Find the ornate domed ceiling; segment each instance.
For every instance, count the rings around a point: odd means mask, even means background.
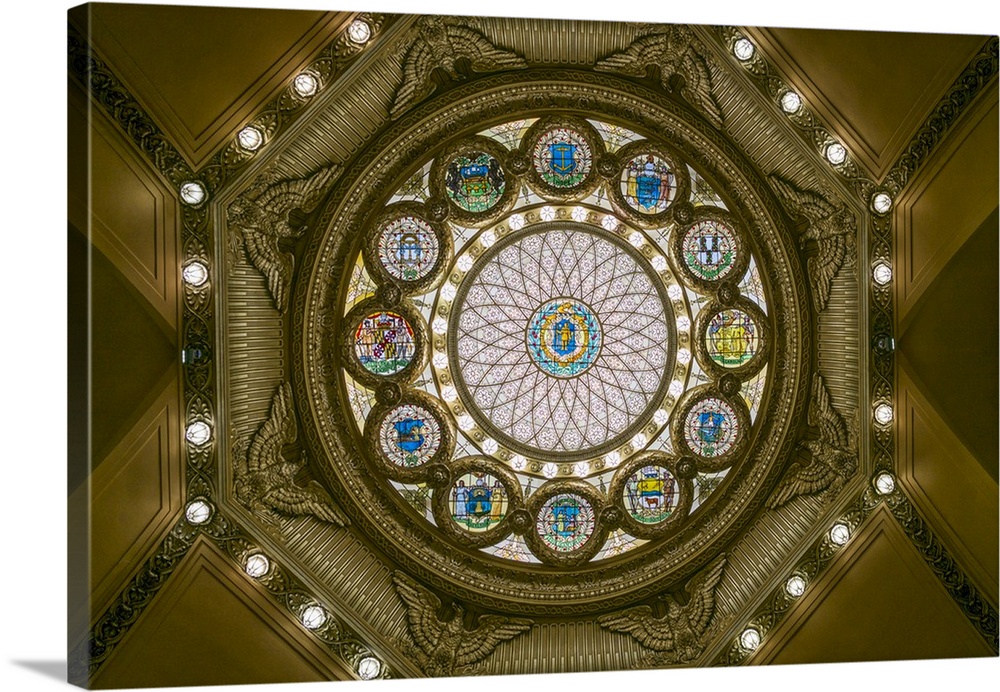
[[[733,664],[747,661],[865,522],[881,512],[920,523],[898,483],[893,457],[892,219],[911,168],[905,158],[885,176],[872,175],[797,87],[774,68],[753,31],[722,27],[364,14],[342,21],[336,38],[264,107],[249,115],[211,162],[197,170],[155,136],[139,140],[178,192],[183,220],[183,338],[187,468],[186,517],[171,534],[184,547],[207,535],[344,665],[360,677],[573,671],[687,664]],[[127,90],[71,36],[71,65],[128,128]],[[986,613],[974,628],[996,648],[996,610],[960,569],[950,596],[967,612]],[[971,95],[996,73],[995,43],[972,60]]]

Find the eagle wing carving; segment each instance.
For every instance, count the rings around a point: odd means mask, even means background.
[[[436,88],[431,75],[438,68],[442,69],[455,81],[463,78],[456,69],[456,60],[463,58],[468,60],[472,71],[485,73],[511,69],[521,69],[527,67],[526,61],[515,53],[497,47],[479,31],[463,24],[461,20],[449,17],[427,16],[419,19],[416,26],[417,36],[404,56],[402,67],[403,78],[394,98],[390,111],[390,117],[395,120],[413,105],[429,96]]]
[[[670,27],[668,31],[644,35],[637,38],[625,49],[598,62],[594,68],[599,71],[613,72],[644,78],[649,67],[659,67],[661,87],[672,93],[675,89],[671,78],[676,75],[682,79],[680,94],[689,104],[703,112],[716,127],[722,127],[724,119],[722,111],[713,90],[712,67],[693,34],[686,27]]]
[[[306,214],[311,213],[321,202],[329,185],[339,172],[339,166],[329,166],[304,179],[277,180],[274,172],[270,170],[259,176],[252,186],[237,198],[228,208],[227,216],[230,227],[240,233],[248,260],[264,277],[269,291],[279,311],[284,311],[294,269],[294,258],[291,252],[281,249],[280,242],[285,239],[295,240],[305,232],[306,226],[293,226],[289,220],[290,213],[297,209]]]
[[[304,462],[292,463],[285,460],[283,447],[297,439],[297,428],[291,406],[291,385],[283,382],[273,397],[269,417],[254,436],[252,441],[241,440],[233,447],[236,459],[235,487],[237,498],[244,506],[261,516],[270,524],[274,520],[268,516],[269,511],[274,510],[294,516],[312,515],[322,520],[345,527],[349,522],[323,487],[315,481],[310,481],[304,486],[297,483],[294,477]]]
[[[498,644],[511,639],[528,630],[532,625],[531,620],[495,615],[482,615],[479,619],[477,628],[468,632],[457,652],[455,663],[456,667],[467,665],[480,661],[491,653]]]
[[[715,611],[715,594],[726,564],[726,558],[723,554],[691,580],[686,587],[689,598],[686,604],[682,604],[672,596],[666,596],[667,614],[660,618],[654,617],[652,609],[648,606],[638,606],[619,613],[603,616],[598,621],[604,628],[632,635],[641,645],[655,653],[646,660],[652,665],[694,661],[704,648],[704,636]]]
[[[811,399],[808,412],[808,421],[810,425],[819,429],[819,440],[805,440],[802,444],[812,455],[809,463],[794,462],[767,505],[773,509],[779,507],[795,497],[826,492],[832,494],[839,490],[856,471],[856,431],[847,425],[842,417],[833,407],[826,387],[821,375],[814,372]]]

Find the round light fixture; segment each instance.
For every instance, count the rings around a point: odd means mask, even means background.
[[[327,619],[327,615],[323,608],[317,605],[311,605],[304,609],[301,614],[300,619],[302,623],[307,629],[314,630],[321,628],[325,623]]]
[[[792,575],[785,583],[784,588],[786,593],[793,598],[797,598],[804,593],[806,586],[805,580],[800,575]]]
[[[182,184],[179,191],[180,197],[183,202],[191,206],[197,206],[204,202],[207,197],[207,192],[204,186],[199,181],[189,181]]]
[[[188,522],[193,525],[202,525],[209,521],[212,514],[212,506],[204,500],[197,499],[189,502],[185,509],[185,517]]]
[[[892,406],[886,403],[877,405],[874,411],[874,417],[877,423],[881,425],[887,425],[893,421],[893,410]]]
[[[761,640],[760,632],[756,628],[748,627],[740,635],[739,641],[742,648],[747,651],[754,651],[759,647]]]
[[[825,157],[831,164],[836,165],[842,164],[847,159],[847,152],[843,145],[837,142],[833,142],[828,144],[825,150]]]
[[[307,98],[312,96],[317,92],[319,84],[318,80],[315,75],[308,72],[303,72],[296,76],[292,85],[294,90],[300,97]]]
[[[793,114],[797,112],[801,109],[802,102],[800,97],[795,91],[787,91],[781,98],[780,102],[782,110],[787,114]]]
[[[191,443],[195,445],[202,445],[209,441],[211,437],[211,429],[204,421],[194,421],[187,426],[185,434],[186,439]]]
[[[259,579],[267,574],[270,568],[270,563],[267,557],[260,553],[256,553],[248,557],[245,563],[244,569],[247,575],[255,579]]]
[[[893,202],[892,198],[885,192],[879,192],[873,196],[871,205],[874,212],[881,214],[885,214],[891,209]]]
[[[893,475],[887,472],[882,472],[875,477],[873,484],[876,491],[879,495],[888,495],[895,491],[896,484]]]
[[[363,680],[370,680],[378,677],[381,672],[382,664],[377,658],[370,656],[366,656],[359,661],[357,667],[358,676]]]
[[[202,286],[208,280],[208,269],[202,262],[194,261],[187,264],[182,271],[183,280],[189,285],[196,287]]]
[[[892,269],[890,265],[884,262],[880,261],[873,268],[873,279],[878,286],[886,286],[892,279]]]
[[[255,127],[251,126],[247,126],[238,133],[237,137],[240,147],[247,151],[255,151],[260,148],[263,142],[263,135],[261,131]]]
[[[371,26],[364,20],[357,19],[350,24],[347,30],[347,34],[350,41],[358,45],[363,45],[369,41],[371,37]]]
[[[830,529],[829,536],[831,542],[838,546],[842,546],[846,544],[850,537],[850,528],[845,524],[841,523],[837,523]]]
[[[751,59],[755,53],[755,48],[751,41],[745,38],[740,38],[733,44],[733,53],[738,59],[745,62]]]

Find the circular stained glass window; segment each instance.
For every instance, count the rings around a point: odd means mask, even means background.
[[[441,429],[435,416],[423,408],[413,404],[402,404],[395,407],[385,416],[380,427],[379,435],[380,449],[387,459],[400,467],[411,468],[425,464],[438,452],[442,441]]]
[[[454,157],[447,165],[444,179],[446,192],[450,200],[466,212],[479,213],[491,210],[498,204],[506,188],[505,175],[500,162],[491,154],[484,152],[470,152]]]
[[[695,224],[688,229],[683,238],[682,249],[684,264],[695,276],[703,280],[712,282],[720,280],[729,275],[737,261],[738,243],[732,230],[722,223],[714,220],[706,220]]]
[[[425,277],[434,269],[440,253],[437,237],[432,228],[423,220],[409,215],[394,220],[385,225],[381,231],[378,242],[378,257],[381,264],[391,276],[402,281],[416,281]]]
[[[532,163],[537,174],[545,183],[553,187],[566,189],[578,186],[586,179],[593,165],[593,154],[586,140],[580,133],[565,127],[558,127],[546,131],[538,140],[532,153]]]
[[[625,240],[583,225],[556,222],[504,237],[483,254],[460,285],[449,322],[448,352],[451,374],[465,408],[482,430],[507,448],[533,458],[557,456],[580,461],[603,453],[628,440],[649,420],[665,396],[676,347],[674,321],[664,287],[651,266]]]
[[[572,299],[558,299],[544,303],[528,322],[526,341],[529,355],[534,363],[546,373],[558,377],[573,377],[587,370],[596,360],[600,351],[601,339],[601,329],[596,316],[585,304]]]
[[[725,368],[738,368],[750,361],[759,352],[761,345],[760,331],[751,315],[741,310],[733,308],[720,311],[709,320],[705,335],[707,353],[714,362]]]
[[[496,527],[507,514],[509,503],[506,489],[500,480],[489,473],[477,472],[469,472],[460,476],[452,485],[448,502],[448,510],[452,521],[462,529],[473,533],[484,532]]]
[[[631,475],[626,482],[622,494],[624,505],[630,516],[640,524],[649,525],[658,524],[670,518],[676,509],[679,501],[679,491],[676,480],[666,467],[651,465],[642,468]]]
[[[413,329],[404,317],[392,311],[382,311],[367,315],[357,327],[354,336],[355,353],[359,362],[368,372],[378,375],[390,375],[401,371],[412,361],[416,354],[416,347]]]
[[[630,159],[623,168],[620,180],[621,193],[626,203],[633,209],[641,214],[652,215],[664,212],[673,200],[677,189],[676,175],[669,164],[661,158],[652,154],[641,154]]]
[[[734,448],[740,433],[740,425],[736,413],[728,403],[717,397],[706,397],[695,404],[688,413],[684,421],[684,439],[690,450],[701,457],[712,458],[723,456]]]
[[[545,502],[538,514],[536,521],[536,529],[545,545],[556,552],[563,553],[571,552],[579,548],[588,541],[595,528],[595,517],[592,505],[584,498],[574,494],[560,493]]]

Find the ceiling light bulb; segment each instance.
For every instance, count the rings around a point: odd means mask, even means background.
[[[459,416],[457,421],[459,428],[463,431],[469,431],[475,427],[475,423],[472,417],[468,414],[464,414]]]
[[[480,243],[484,248],[488,248],[495,244],[496,240],[496,236],[494,230],[485,230],[480,237]]]
[[[447,321],[440,317],[436,317],[432,322],[432,331],[437,334],[442,335],[447,332]]]
[[[615,467],[619,464],[621,460],[621,456],[618,451],[614,451],[609,453],[605,457],[605,464],[610,467]]]
[[[357,671],[359,677],[363,680],[370,680],[376,678],[380,674],[382,667],[382,663],[376,658],[368,656],[363,658],[358,662]]]
[[[887,213],[891,209],[893,202],[892,198],[885,192],[879,192],[872,197],[872,208],[876,213],[883,214]]]
[[[785,590],[788,595],[794,598],[801,596],[804,592],[806,587],[806,583],[804,579],[797,575],[793,575],[785,582]]]
[[[689,363],[692,356],[691,352],[687,349],[678,349],[677,357],[680,362],[685,365]]]
[[[850,528],[845,524],[841,523],[837,523],[830,529],[829,536],[831,542],[838,546],[842,546],[846,544],[850,537]]]
[[[739,641],[742,648],[748,651],[753,651],[757,649],[761,641],[761,636],[759,631],[753,627],[749,627],[741,633]]]
[[[499,447],[497,441],[492,438],[485,438],[482,443],[482,449],[486,454],[493,455],[498,451]]]
[[[208,269],[202,262],[194,261],[185,266],[182,273],[183,279],[187,284],[196,287],[202,286],[208,280]]]
[[[588,475],[590,471],[590,467],[588,463],[584,461],[580,461],[582,462],[577,462],[574,466],[574,471],[576,475],[580,477],[584,477]]]
[[[825,157],[831,164],[836,165],[842,164],[847,159],[847,153],[845,148],[840,143],[834,142],[828,145],[825,150]]]
[[[677,328],[682,331],[687,331],[690,327],[690,319],[687,317],[682,315],[676,319]]]
[[[201,499],[196,499],[189,503],[185,509],[185,517],[190,524],[195,525],[201,525],[207,523],[212,514],[212,508],[210,504]]]
[[[545,206],[540,209],[539,214],[540,218],[544,221],[548,222],[553,220],[556,216],[556,212],[554,208],[550,206]]]
[[[651,261],[651,264],[654,270],[658,272],[662,272],[667,269],[667,262],[665,258],[661,255],[655,255]]]
[[[669,419],[669,415],[667,411],[663,409],[657,409],[653,415],[653,420],[656,425],[661,426],[667,423]]]
[[[636,449],[641,449],[646,445],[648,441],[647,436],[643,433],[639,431],[632,439],[632,446]]]
[[[207,195],[206,189],[200,182],[194,181],[183,182],[180,188],[179,193],[182,201],[191,206],[198,206],[206,199]]]
[[[359,45],[363,45],[368,42],[371,37],[371,27],[366,21],[357,19],[350,24],[347,31],[348,38],[354,43]]]
[[[327,619],[327,614],[322,608],[316,605],[312,605],[303,610],[300,618],[302,623],[307,629],[314,630],[318,629],[324,625]]]
[[[601,219],[601,224],[604,229],[610,232],[612,232],[616,230],[619,224],[619,222],[617,218],[611,215],[606,215]]]
[[[512,214],[508,220],[508,224],[511,230],[517,231],[524,227],[525,223],[524,215],[519,214]]]
[[[571,216],[574,221],[580,222],[584,222],[587,217],[587,211],[582,207],[578,206],[573,208],[571,212]]]
[[[312,97],[317,92],[319,83],[316,77],[312,73],[304,72],[296,76],[293,82],[293,88],[298,95],[304,98]]]
[[[740,38],[733,44],[733,53],[738,59],[745,62],[751,59],[755,52],[755,48],[751,41],[745,38]]]
[[[670,384],[668,389],[668,393],[675,398],[679,396],[683,391],[683,383],[679,380],[673,380]]]
[[[251,151],[255,151],[260,148],[263,142],[263,135],[261,131],[255,127],[251,126],[247,126],[238,132],[238,140],[239,144],[244,150]]]
[[[893,421],[893,410],[892,406],[886,403],[882,403],[875,408],[874,415],[876,422],[882,425],[887,425]]]
[[[245,571],[247,575],[255,579],[259,579],[267,574],[270,568],[270,563],[267,557],[258,553],[248,557],[244,566]]]
[[[645,241],[644,236],[640,232],[636,231],[631,233],[629,237],[629,241],[631,245],[636,248],[641,248]]]
[[[211,429],[204,421],[194,421],[187,426],[185,434],[186,439],[191,443],[195,445],[202,445],[209,441],[211,434]]]
[[[788,114],[793,114],[797,112],[801,109],[802,102],[800,97],[795,91],[787,91],[781,98],[781,106],[783,111]]]
[[[875,490],[880,495],[890,495],[895,489],[895,480],[892,474],[884,472],[875,477],[874,484]]]
[[[883,286],[887,285],[892,279],[892,269],[886,262],[878,262],[873,269],[873,278],[876,284]]]
[[[456,266],[460,271],[465,272],[469,271],[472,267],[474,263],[474,260],[470,254],[464,254],[457,258],[456,262]]]
[[[519,454],[514,454],[510,460],[510,464],[513,469],[518,471],[522,471],[526,466],[527,461],[525,457]]]
[[[441,289],[441,296],[444,300],[449,301],[453,300],[457,293],[457,290],[454,284],[449,281],[444,284]]]
[[[433,357],[432,362],[435,367],[439,369],[444,369],[448,367],[449,363],[448,357],[445,353],[441,352],[435,352]]]
[[[547,478],[553,478],[558,472],[558,466],[551,462],[544,464],[542,471],[543,475]]]

